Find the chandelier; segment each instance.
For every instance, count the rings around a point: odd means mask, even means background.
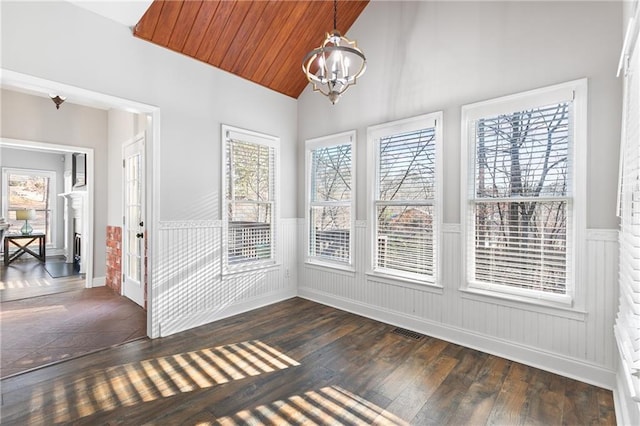
[[[334,28],[332,32],[327,34],[321,46],[309,52],[305,57],[302,65],[303,71],[315,90],[328,97],[334,105],[351,85],[355,85],[357,78],[363,74],[366,68],[366,59],[362,51],[358,49],[356,41],[350,41],[337,30],[337,0],[334,0]]]

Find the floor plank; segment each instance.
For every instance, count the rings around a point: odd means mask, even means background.
[[[0,265],[0,361],[0,377],[6,377],[36,368],[146,336],[146,312],[129,300],[114,293],[106,287],[86,288],[84,276],[52,278],[45,269],[43,263],[33,258],[21,258],[7,266]],[[62,263],[64,258],[53,256],[46,259],[48,263]],[[41,377],[37,374],[30,377]]]
[[[392,326],[294,297],[289,300],[164,338],[138,341],[1,381],[1,424],[199,424],[349,424],[615,424],[612,392],[427,336],[417,340],[392,333]]]

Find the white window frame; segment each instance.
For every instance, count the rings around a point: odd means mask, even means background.
[[[583,305],[583,297],[576,286],[583,278],[582,272],[586,226],[586,179],[587,127],[587,80],[586,78],[463,106],[461,113],[461,203],[463,276],[464,280],[460,290],[481,295],[546,306],[572,309]],[[567,233],[567,269],[565,294],[556,294],[541,291],[524,289],[497,284],[483,283],[474,280],[474,255],[475,221],[473,215],[473,203],[475,155],[475,137],[474,124],[479,119],[563,102],[573,101],[572,109],[573,113],[570,122],[573,138],[570,142],[570,188],[567,195],[569,207]]]
[[[2,214],[5,218],[9,216],[8,177],[11,174],[18,174],[45,177],[50,178],[49,193],[50,209],[51,213],[50,220],[50,243],[47,243],[47,247],[55,247],[57,239],[57,220],[58,200],[56,195],[57,191],[57,174],[55,171],[34,169],[29,169],[10,167],[2,167]]]
[[[279,187],[280,178],[279,155],[280,138],[273,136],[227,125],[221,125],[222,152],[221,157],[221,174],[222,226],[223,274],[237,273],[270,267],[277,265],[280,259],[278,230],[280,214]],[[227,175],[227,146],[231,138],[241,140],[245,142],[263,146],[273,149],[274,156],[273,163],[274,169],[272,175],[274,180],[272,184],[273,192],[271,230],[271,250],[269,259],[258,259],[230,265],[228,252],[229,244],[228,238],[229,232],[228,201],[226,195],[226,189],[228,184]]]
[[[345,132],[312,139],[305,141],[305,161],[306,165],[305,182],[305,262],[310,264],[319,265],[352,271],[354,270],[354,262],[355,218],[356,212],[355,208],[356,190],[356,130]],[[314,202],[311,200],[312,166],[312,155],[314,150],[327,147],[337,146],[339,145],[351,145],[351,151],[350,165],[351,173],[351,189],[350,200],[346,201],[326,202]],[[323,206],[340,206],[349,207],[350,211],[349,246],[349,258],[347,262],[341,262],[336,260],[328,259],[324,257],[311,255],[311,208],[315,206]]]
[[[368,194],[368,215],[370,248],[369,255],[369,269],[368,274],[375,277],[424,286],[429,286],[441,288],[441,245],[443,182],[443,164],[442,145],[443,114],[441,111],[367,127],[368,159],[367,167],[369,179]],[[433,225],[433,275],[427,275],[411,273],[404,271],[376,267],[377,245],[377,214],[378,174],[379,142],[383,138],[428,128],[435,128],[435,134],[436,168],[435,197],[432,202],[435,219]]]

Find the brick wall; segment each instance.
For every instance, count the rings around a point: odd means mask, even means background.
[[[107,226],[107,235],[106,242],[107,246],[106,251],[106,285],[119,295],[121,293],[122,277],[121,267],[122,251],[121,243],[122,239],[122,228],[118,226]]]

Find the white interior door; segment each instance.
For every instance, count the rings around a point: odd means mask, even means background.
[[[144,134],[137,137],[134,142],[124,147],[124,200],[123,204],[124,212],[124,221],[122,237],[123,295],[140,305],[144,307],[145,265],[145,230],[144,223],[145,213],[144,209],[145,187]]]

